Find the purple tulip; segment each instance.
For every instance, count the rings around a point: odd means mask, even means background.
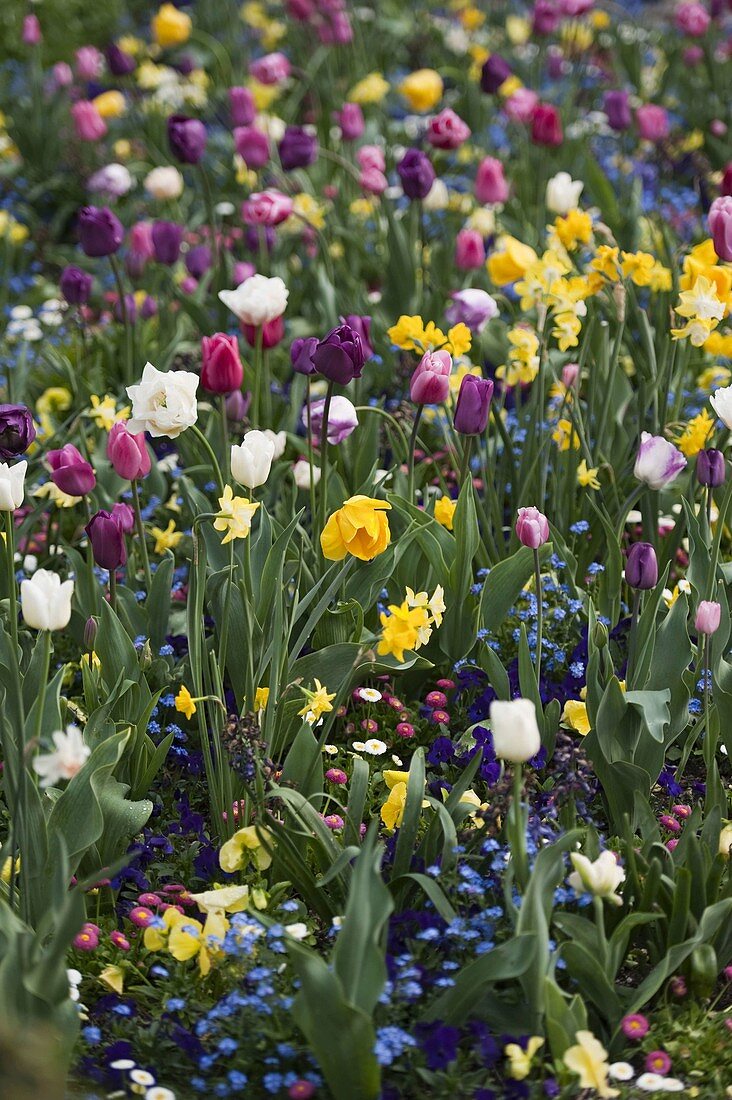
[[[171,150],[180,163],[196,165],[201,161],[206,147],[207,139],[207,134],[205,126],[200,120],[181,115],[171,115],[167,122],[168,139]]]
[[[328,418],[327,436],[328,442],[332,445],[337,445],[350,435],[358,425],[358,419],[355,407],[346,397],[335,395],[331,400]],[[320,446],[320,439],[322,431],[325,399],[320,399],[311,403],[310,410],[310,420],[313,439],[316,446]],[[303,423],[307,425],[307,408],[303,414]]]
[[[259,169],[265,166],[269,160],[270,154],[269,140],[266,134],[254,126],[236,127],[233,133],[237,154],[243,158],[248,168]]]
[[[84,529],[91,544],[95,562],[101,567],[110,571],[115,570],[126,562],[127,558],[125,535],[120,516],[104,510],[99,510],[91,518]]]
[[[629,129],[632,123],[632,117],[628,93],[622,90],[610,90],[605,93],[604,100],[604,109],[610,128],[619,132]]]
[[[426,154],[418,149],[412,148],[407,150],[397,166],[397,170],[405,196],[413,200],[422,200],[428,195],[435,179],[435,170]]]
[[[318,139],[302,127],[288,126],[279,144],[279,155],[282,168],[287,171],[306,167],[316,162],[318,155]]]
[[[69,305],[83,305],[87,303],[90,296],[93,280],[91,275],[74,265],[69,265],[61,272],[60,283],[60,291]]]
[[[185,265],[189,274],[198,280],[210,269],[212,261],[212,256],[211,249],[206,245],[199,245],[189,249],[185,256]]]
[[[724,455],[722,451],[712,448],[700,450],[697,457],[696,474],[700,485],[709,488],[717,488],[726,481],[726,471]]]
[[[134,71],[137,65],[135,59],[115,44],[111,44],[105,51],[105,55],[110,72],[117,77],[128,75]]]
[[[180,252],[180,248],[184,232],[183,227],[175,223],[167,221],[156,221],[152,228],[152,240],[156,262],[171,266],[177,262]]]
[[[312,360],[317,370],[331,381],[345,385],[361,375],[364,359],[364,352],[359,334],[347,324],[343,324],[331,330],[323,340],[319,341],[312,356]]]
[[[232,123],[236,127],[249,126],[254,120],[256,116],[256,109],[253,94],[248,87],[236,86],[229,89],[229,100]]]
[[[29,409],[25,405],[7,404],[0,404],[0,460],[5,462],[9,459],[24,454],[36,437],[36,429]]]
[[[655,551],[652,545],[644,542],[637,542],[632,544],[627,553],[625,572],[625,579],[630,587],[640,590],[652,590],[658,582],[658,565]]]
[[[535,507],[531,506],[518,509],[515,531],[520,542],[525,546],[533,549],[537,549],[548,541],[550,532],[548,518]]]
[[[494,387],[492,380],[466,373],[462,380],[456,404],[454,416],[454,429],[461,434],[470,435],[482,434],[486,430]]]
[[[82,249],[87,256],[97,258],[112,255],[118,251],[124,238],[124,232],[122,224],[113,212],[107,207],[84,206],[79,212],[78,221],[78,230],[79,238]]]
[[[340,323],[349,326],[360,338],[365,360],[372,358],[374,353],[371,341],[371,317],[368,315],[348,315],[340,317]]]
[[[486,60],[481,71],[480,87],[485,94],[494,94],[512,73],[512,69],[506,60],[498,54],[493,53]]]
[[[644,431],[641,435],[641,442],[634,469],[634,474],[637,479],[646,483],[652,490],[660,490],[671,484],[686,467],[687,461],[683,454],[662,436],[653,436]]]
[[[296,372],[305,375],[312,375],[317,371],[313,361],[313,355],[319,343],[317,337],[308,337],[306,338],[296,338],[292,343],[290,351],[291,364]]]
[[[732,261],[732,196],[719,196],[711,205],[707,218],[709,231],[712,236],[715,251],[720,260],[727,262]]]
[[[51,478],[54,484],[63,492],[72,496],[83,496],[92,490],[96,484],[96,477],[92,467],[73,444],[67,444],[60,449],[48,451],[47,460],[51,470]]]
[[[230,422],[240,422],[244,420],[248,412],[251,402],[251,393],[243,394],[241,390],[237,390],[227,396],[225,402],[227,420]]]

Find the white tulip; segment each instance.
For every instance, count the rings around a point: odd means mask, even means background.
[[[51,735],[56,751],[38,755],[33,761],[33,768],[41,778],[39,785],[43,788],[54,785],[61,780],[70,780],[78,773],[90,755],[91,751],[90,747],[84,744],[81,730],[73,724],[66,727],[66,732],[56,731]]]
[[[219,298],[236,316],[241,323],[260,327],[280,317],[286,310],[289,291],[281,278],[277,277],[269,278],[260,274],[255,274],[243,282],[234,290],[223,290],[219,292]]]
[[[263,431],[253,430],[246,433],[241,444],[231,446],[231,474],[241,484],[250,489],[263,485],[267,480],[270,473],[275,451],[275,444]]]
[[[144,181],[145,190],[153,197],[160,200],[171,199],[177,199],[182,193],[184,186],[184,181],[181,173],[173,166],[163,166],[155,168],[149,172]]]
[[[592,861],[581,853],[571,853],[570,857],[574,870],[568,877],[568,883],[578,896],[586,892],[608,900],[617,905],[622,904],[622,899],[615,891],[625,879],[625,872],[619,865],[613,852],[605,849],[596,860]]]
[[[274,444],[274,449],[273,460],[275,461],[283,455],[287,445],[287,433],[284,431],[275,432],[271,429],[264,429],[264,435]]]
[[[292,472],[295,483],[298,489],[307,491],[310,487],[310,467],[309,462],[305,459],[300,459],[292,466]],[[319,467],[313,465],[313,483],[316,487],[320,481],[321,471]]]
[[[732,386],[722,388],[718,388],[710,398],[710,402],[718,418],[724,423],[727,428],[732,428]]]
[[[449,194],[448,189],[443,180],[436,178],[423,202],[423,208],[427,211],[440,211],[446,209],[449,203]]]
[[[546,205],[548,210],[558,215],[564,216],[572,209],[577,207],[580,195],[585,185],[582,181],[575,181],[568,172],[562,171],[553,176],[547,183],[546,190]]]
[[[535,756],[541,747],[541,741],[536,716],[535,705],[531,700],[521,698],[508,701],[495,700],[491,703],[489,714],[495,752],[499,758],[512,762],[524,762]]]
[[[0,511],[14,511],[22,505],[24,497],[24,484],[27,467],[27,461],[23,460],[12,465],[5,463],[0,463]]]
[[[199,382],[198,375],[185,371],[160,372],[149,361],[145,366],[140,384],[127,387],[127,394],[132,402],[132,414],[126,425],[131,433],[148,432],[153,437],[175,438],[197,422],[197,406],[196,393]]]
[[[36,571],[32,578],[21,582],[21,606],[23,618],[27,626],[39,630],[62,630],[68,625],[71,615],[71,600],[74,589],[74,582],[70,579],[63,582],[57,574],[43,569]]]

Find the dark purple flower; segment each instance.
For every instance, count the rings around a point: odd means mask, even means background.
[[[125,52],[116,44],[111,44],[105,51],[106,59],[111,74],[118,77],[128,75],[135,70],[137,64],[134,58],[129,54]]]
[[[93,280],[91,275],[74,265],[68,265],[62,272],[60,278],[60,291],[69,305],[83,305],[87,303],[90,296]]]
[[[13,404],[0,404],[0,460],[5,461],[25,453],[30,445],[35,440],[36,431],[30,411],[26,406]]]
[[[313,355],[319,343],[317,337],[309,337],[305,338],[296,338],[292,343],[290,351],[291,364],[296,372],[305,375],[310,375],[316,372],[316,368],[313,361]]]
[[[630,587],[640,590],[649,590],[654,588],[658,582],[658,565],[655,551],[652,545],[644,542],[636,542],[628,549],[625,568],[625,579]]]
[[[107,207],[100,207],[86,206],[81,208],[78,218],[78,233],[82,249],[87,256],[97,258],[111,255],[117,252],[123,242],[124,232],[122,224],[113,212]]]
[[[177,262],[180,252],[180,248],[184,232],[184,227],[173,222],[161,220],[154,223],[152,229],[152,240],[156,262],[171,266]]]
[[[405,196],[413,200],[423,200],[429,193],[435,178],[435,171],[427,155],[421,150],[414,148],[409,148],[397,166],[397,170]]]
[[[212,260],[211,249],[206,245],[199,245],[189,249],[185,256],[185,266],[190,275],[199,280],[210,268]]]
[[[700,450],[697,457],[696,472],[698,481],[703,487],[716,488],[724,483],[726,476],[725,460],[723,452],[714,448]]]
[[[482,434],[486,429],[494,387],[492,380],[468,374],[464,376],[459,391],[455,409],[454,420],[455,430],[461,434],[471,435]]]
[[[630,128],[632,121],[628,92],[621,90],[610,90],[605,93],[604,100],[604,110],[608,120],[608,124],[614,131],[622,131]]]
[[[512,73],[511,67],[505,59],[498,54],[492,53],[485,62],[482,68],[480,84],[482,91],[488,94],[494,94]]]
[[[198,164],[201,160],[206,147],[207,135],[205,126],[200,120],[181,115],[173,115],[168,118],[167,127],[169,144],[174,156],[183,164]]]
[[[374,354],[373,347],[371,341],[371,316],[367,315],[347,315],[340,318],[341,324],[347,325],[355,332],[359,335],[363,350],[365,360],[372,358]]]
[[[347,324],[343,324],[331,330],[323,340],[319,341],[311,359],[316,369],[331,381],[345,385],[361,375],[364,359],[364,352],[359,334]]]
[[[288,126],[279,144],[279,154],[282,167],[285,171],[306,167],[312,164],[317,160],[318,152],[318,139],[302,127]]]

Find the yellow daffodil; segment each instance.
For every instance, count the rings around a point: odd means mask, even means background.
[[[124,96],[119,90],[108,90],[95,97],[92,102],[93,102],[100,116],[105,119],[112,119],[120,117],[126,112],[126,101]]]
[[[698,454],[705,446],[710,435],[714,428],[715,421],[713,416],[705,409],[698,415],[690,419],[676,439],[676,444],[686,457],[692,457]]]
[[[81,497],[71,495],[66,493],[57,486],[52,481],[48,481],[37,487],[33,492],[33,497],[44,498],[48,498],[56,507],[65,509],[73,507],[81,501]]]
[[[577,481],[580,486],[596,490],[600,490],[600,483],[597,476],[599,468],[588,468],[586,460],[583,458],[577,469]]]
[[[330,560],[340,561],[349,554],[363,561],[369,561],[386,550],[392,538],[387,517],[384,513],[392,507],[388,502],[360,495],[347,499],[342,506],[330,516],[322,532],[320,541],[324,556]]]
[[[568,211],[567,215],[557,217],[553,226],[554,232],[564,248],[571,252],[581,244],[588,244],[592,237],[592,220],[589,214],[576,208]]]
[[[325,713],[332,711],[332,701],[337,693],[328,693],[326,689],[318,679],[314,679],[315,691],[310,691],[304,688],[300,689],[306,697],[306,702],[302,709],[297,713],[313,726],[321,717]]]
[[[651,274],[656,261],[652,255],[642,252],[631,253],[623,251],[621,255],[621,269],[624,277],[629,277],[636,286],[641,287],[649,285]]]
[[[487,271],[493,283],[498,286],[505,286],[522,278],[527,270],[537,259],[537,255],[533,248],[510,236],[500,238],[497,251],[493,252],[486,262]]]
[[[158,527],[151,527],[151,533],[155,539],[154,552],[157,554],[162,554],[169,549],[174,550],[178,545],[184,536],[184,532],[176,530],[175,522],[171,519],[165,529]]]
[[[94,421],[97,427],[109,432],[117,421],[125,420],[129,417],[130,409],[128,405],[118,412],[116,408],[116,399],[107,393],[104,398],[100,398],[96,395],[91,395],[90,401],[91,407],[88,414]]]
[[[185,685],[182,684],[175,698],[175,708],[177,712],[184,714],[189,721],[196,712],[196,702],[201,700],[194,700],[189,690]]]
[[[372,72],[363,78],[351,88],[347,96],[348,101],[362,105],[379,104],[389,92],[390,86],[380,72]]]
[[[244,497],[234,497],[232,487],[227,485],[218,501],[220,511],[213,524],[215,530],[226,533],[221,545],[225,545],[234,539],[247,538],[250,532],[252,519],[261,504]]]

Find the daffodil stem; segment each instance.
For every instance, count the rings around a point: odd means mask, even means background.
[[[133,507],[135,515],[135,524],[138,538],[140,555],[142,562],[145,579],[146,589],[148,596],[150,592],[152,584],[152,579],[146,543],[146,539],[139,496],[140,490],[139,482],[133,479],[132,483]]]
[[[329,416],[334,390],[334,383],[329,380],[324,405],[320,433],[321,468],[320,493],[320,534],[322,534],[326,521],[328,494],[328,434]]]
[[[537,625],[536,648],[535,667],[537,687],[539,687],[540,681],[542,654],[543,632],[543,599],[541,566],[539,549],[535,547],[533,551],[534,559],[535,591],[537,604]]]
[[[210,460],[220,494],[223,495],[224,486],[224,482],[220,465],[213,449],[209,441],[197,425],[193,424],[190,429],[196,437]]]
[[[418,431],[424,408],[424,404],[419,404],[416,413],[409,443],[408,474],[408,489],[407,498],[411,504],[414,500],[414,477],[415,451],[417,443]]]
[[[704,643],[704,653],[702,674],[704,678],[703,698],[704,704],[705,727],[704,740],[704,757],[706,776],[707,803],[705,807],[708,813],[712,809],[710,797],[713,788],[712,773],[715,765],[716,745],[716,739],[712,733],[710,722],[710,692],[709,688],[711,676],[711,637],[706,633]]]
[[[234,582],[234,544],[233,540],[229,544],[229,570],[226,585],[227,585],[226,592],[219,653],[219,663],[222,679],[226,675],[226,660],[227,652],[232,589]]]
[[[596,896],[593,898],[595,914],[595,923],[597,931],[598,949],[599,956],[605,963],[607,955],[607,945],[605,929],[604,910],[604,903],[602,897]]]

